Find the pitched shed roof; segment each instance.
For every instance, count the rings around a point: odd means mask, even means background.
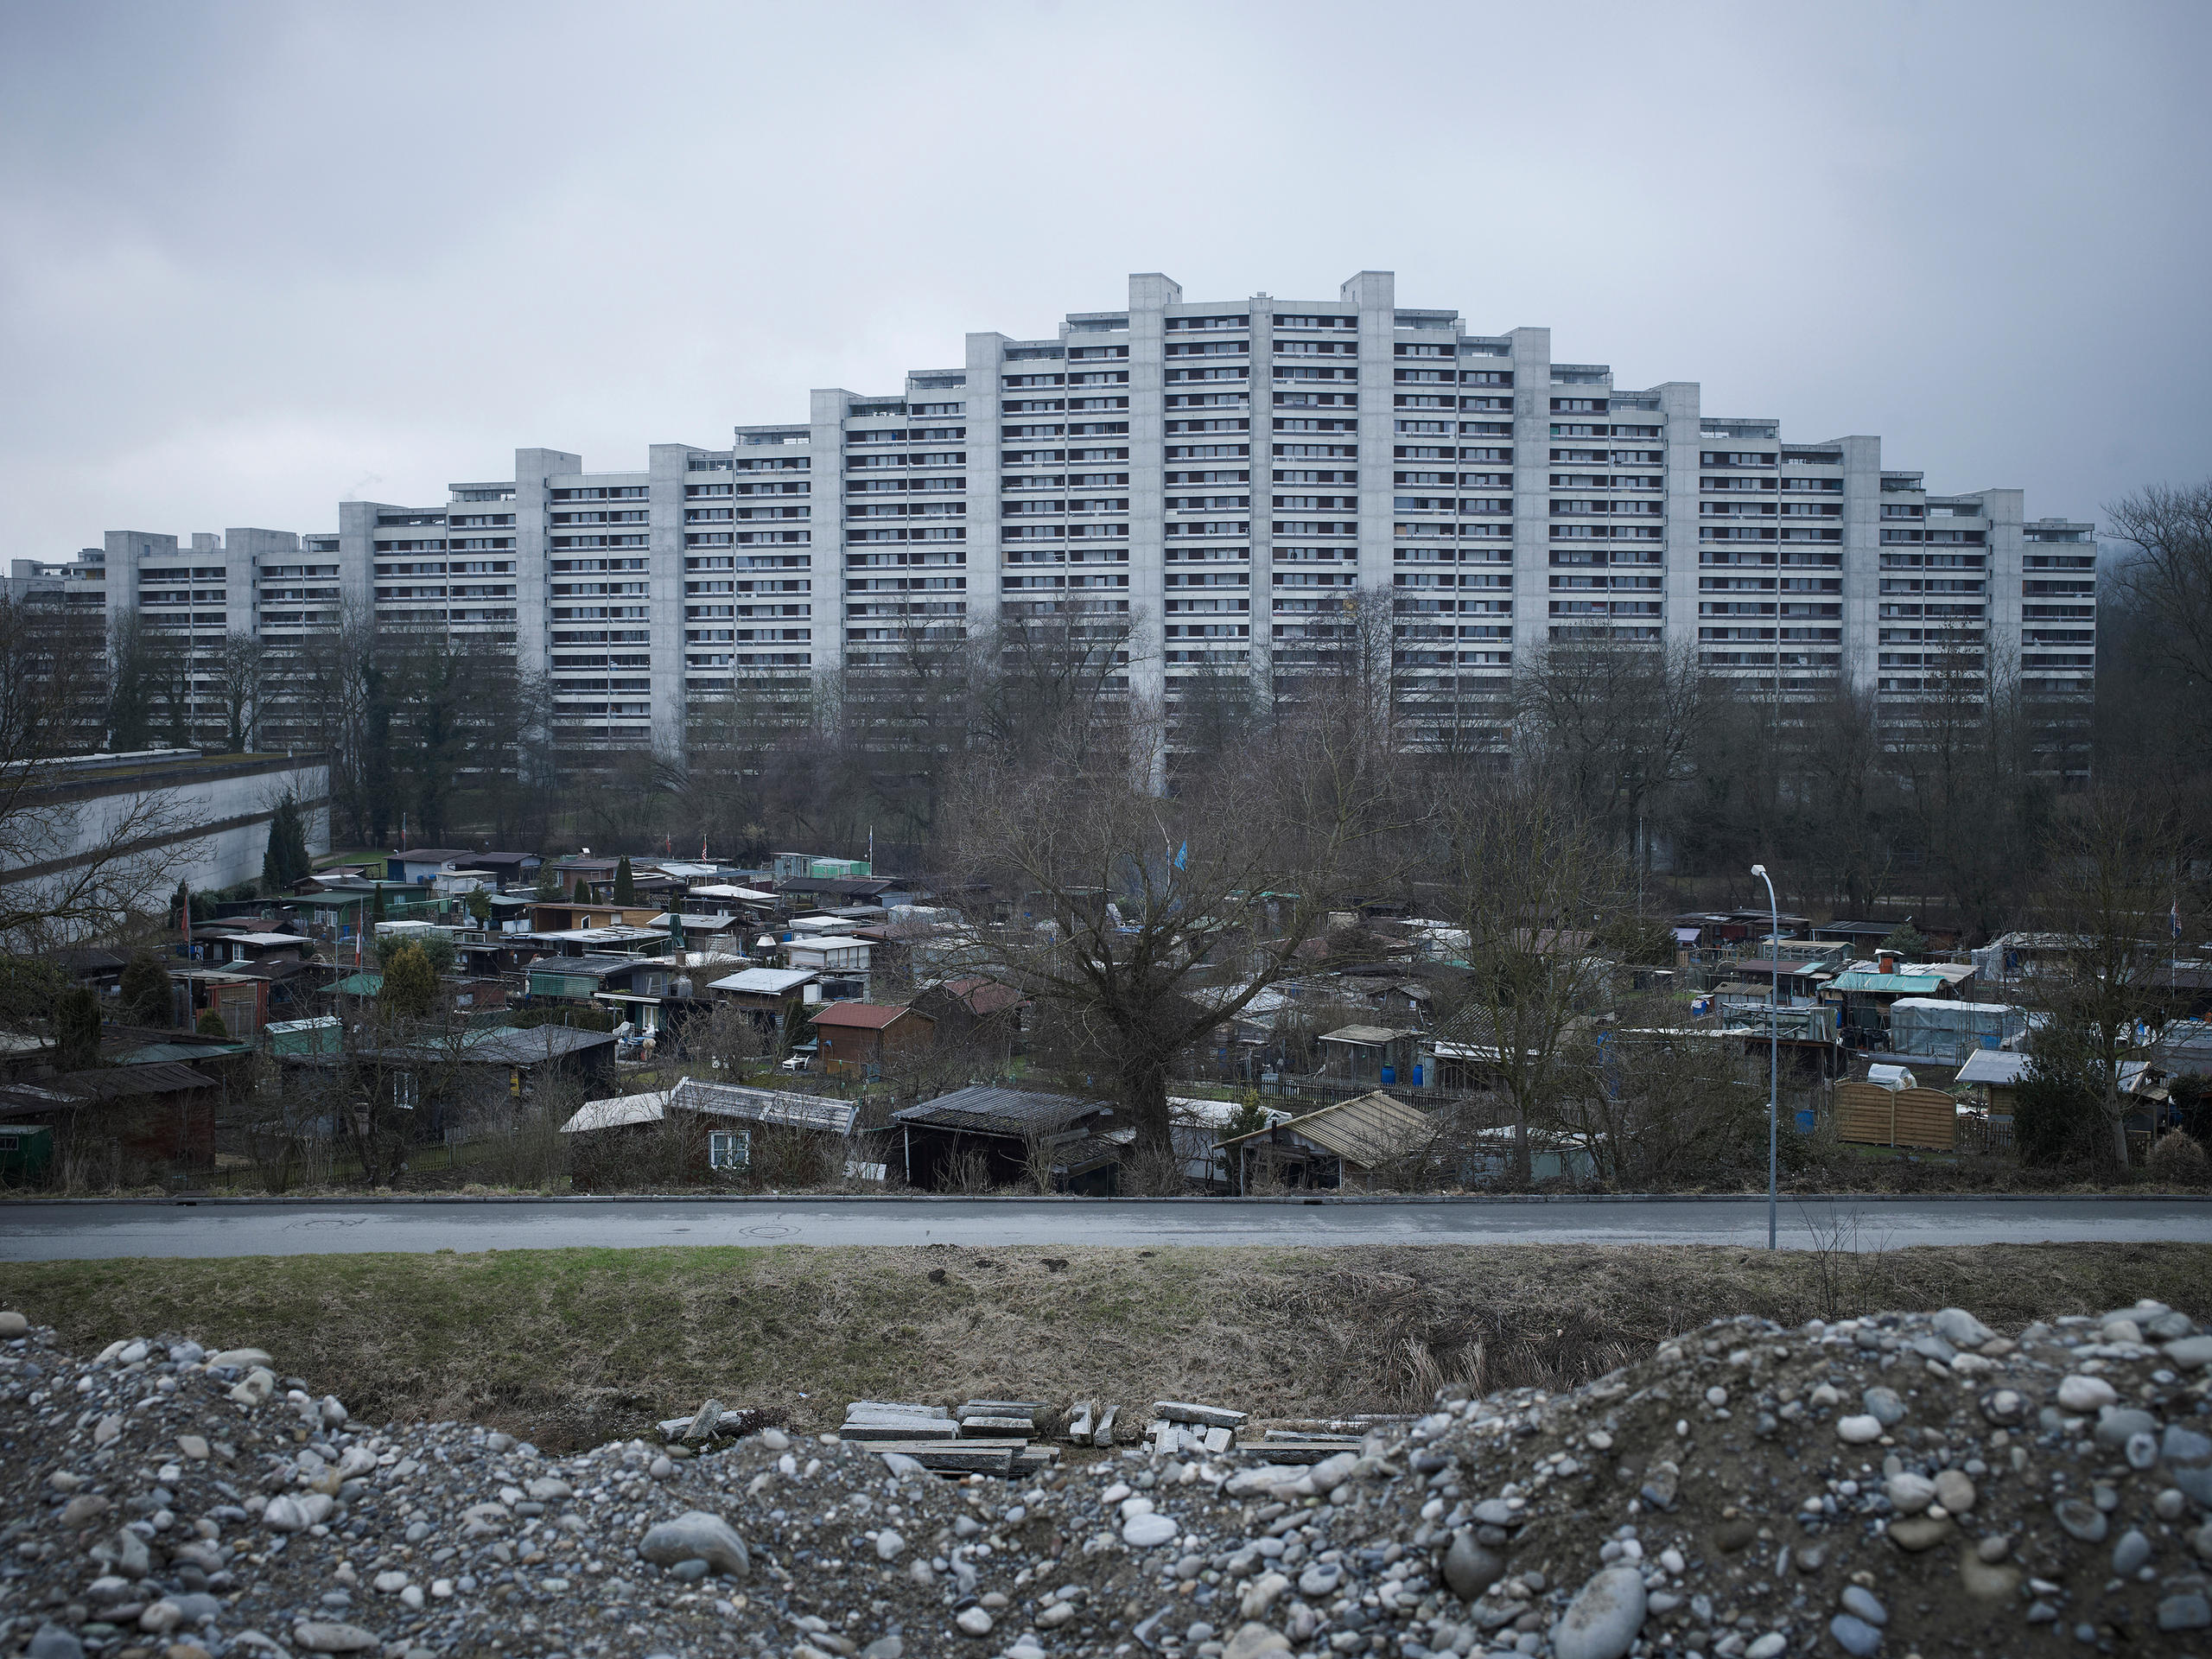
[[[2030,1057],[2024,1054],[2006,1051],[1974,1049],[1956,1073],[1955,1081],[2005,1086],[2016,1084],[2027,1071]]]
[[[931,1017],[905,1005],[880,1005],[855,1001],[830,1003],[814,1015],[813,1023],[817,1027],[824,1026],[880,1030],[904,1016],[912,1015],[928,1022]]]
[[[668,1109],[690,1110],[704,1116],[745,1120],[766,1124],[850,1135],[858,1117],[856,1103],[836,1098],[787,1091],[760,1090],[687,1077],[671,1090]]]
[[[671,1090],[660,1090],[586,1102],[559,1129],[561,1134],[579,1134],[662,1121]]]
[[[1321,1035],[1318,1040],[1364,1046],[1384,1046],[1414,1033],[1405,1030],[1363,1025],[1350,1025]]]
[[[48,1080],[54,1088],[84,1098],[109,1099],[130,1096],[168,1094],[203,1090],[214,1086],[210,1077],[188,1065],[176,1061],[161,1061],[146,1064],[74,1072],[59,1076]]]
[[[944,982],[938,988],[959,1001],[971,1013],[982,1016],[1019,1005],[1026,1000],[1022,993],[1014,988],[983,977],[970,977]]]
[[[972,1085],[892,1113],[892,1122],[1009,1135],[1057,1130],[1088,1116],[1111,1113],[1109,1103],[1065,1096],[984,1085]]]
[[[1406,1152],[1427,1135],[1431,1127],[1427,1115],[1378,1090],[1349,1099],[1281,1124],[1222,1141],[1226,1146],[1279,1133],[1295,1135],[1355,1164],[1370,1165]]]

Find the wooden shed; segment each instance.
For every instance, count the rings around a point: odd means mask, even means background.
[[[1433,1125],[1427,1115],[1378,1090],[1220,1143],[1229,1158],[1232,1191],[1245,1193],[1263,1173],[1292,1186],[1348,1190],[1370,1187],[1389,1166],[1421,1154],[1433,1138]]]

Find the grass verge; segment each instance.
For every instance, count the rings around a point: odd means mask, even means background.
[[[710,1248],[0,1264],[0,1304],[54,1325],[80,1351],[129,1334],[186,1334],[213,1347],[253,1344],[365,1419],[483,1420],[562,1451],[639,1432],[657,1419],[690,1412],[703,1397],[779,1410],[803,1427],[834,1427],[850,1398],[1122,1401],[1126,1415],[1155,1397],[1205,1398],[1274,1418],[1419,1408],[1440,1385],[1570,1387],[1605,1372],[1664,1337],[1721,1315],[1750,1312],[1788,1323],[1887,1309],[1964,1306],[1997,1327],[2158,1298],[2201,1319],[2212,1313],[2212,1245],[2113,1244],[1855,1249],[1833,1247],[1776,1254],[1709,1248],[1396,1247],[1134,1249]]]

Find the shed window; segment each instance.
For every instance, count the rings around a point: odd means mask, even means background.
[[[743,1169],[749,1164],[749,1130],[718,1130],[709,1132],[709,1167],[720,1169]]]

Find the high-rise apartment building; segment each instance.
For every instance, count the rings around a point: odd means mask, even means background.
[[[1192,302],[1164,275],[1132,276],[1126,309],[1071,314],[1051,339],[970,334],[957,362],[910,372],[896,393],[817,390],[804,422],[737,427],[728,448],[654,444],[643,472],[589,473],[575,454],[519,449],[512,480],[454,484],[437,505],[343,502],[334,535],[234,530],[219,540],[111,533],[105,550],[106,603],[212,637],[220,628],[283,642],[349,608],[384,624],[485,636],[553,685],[557,729],[568,742],[677,747],[697,699],[871,666],[924,635],[951,636],[1068,606],[1128,620],[1128,689],[1173,706],[1192,677],[1244,671],[1279,688],[1342,639],[1350,616],[1384,629],[1410,735],[1438,741],[1493,730],[1512,673],[1554,641],[1609,639],[1665,643],[1762,696],[1815,696],[1840,680],[1897,709],[1984,670],[2062,704],[2092,690],[2096,594],[2093,526],[2024,516],[2020,489],[1930,492],[1920,473],[1885,467],[1877,436],[1785,442],[1776,419],[1709,414],[1694,381],[1624,389],[1605,365],[1554,361],[1547,328],[1472,333],[1456,311],[1401,307],[1390,272],[1354,276],[1333,300]]]

